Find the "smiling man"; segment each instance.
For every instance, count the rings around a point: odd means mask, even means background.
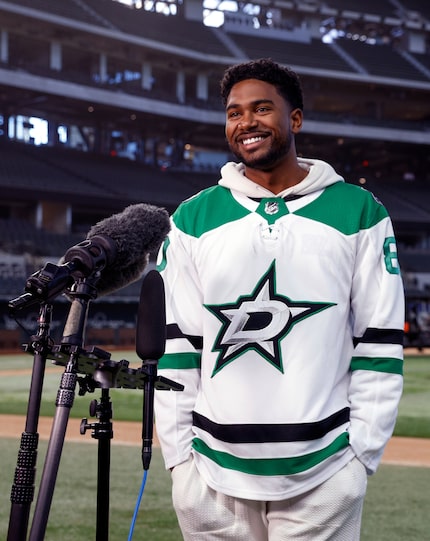
[[[226,112],[226,139],[238,161],[224,165],[219,183],[182,203],[172,217],[172,228],[159,257],[159,268],[165,281],[167,317],[167,351],[158,365],[161,374],[185,385],[183,393],[156,392],[156,423],[166,467],[172,471],[173,502],[185,541],[297,541],[358,541],[367,476],[375,472],[394,426],[402,388],[404,296],[392,225],[385,207],[368,192],[347,182],[322,160],[298,158],[294,136],[302,129],[303,101],[299,79],[294,72],[267,59],[232,66],[224,74],[220,90]]]
[[[307,169],[302,168],[297,161],[294,136],[301,129],[303,116],[302,111],[303,104],[299,94],[291,105],[278,91],[276,87],[269,83],[259,80],[248,79],[237,83],[233,86],[226,100],[226,136],[231,150],[242,163],[247,167],[246,177],[269,189],[275,194],[303,180],[307,173]]]

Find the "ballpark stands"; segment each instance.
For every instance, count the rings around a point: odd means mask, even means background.
[[[155,11],[133,8],[112,0],[3,0],[0,4],[1,29],[0,58],[0,330],[8,331],[7,345],[11,346],[11,326],[6,313],[7,300],[23,291],[26,277],[47,260],[57,260],[70,246],[80,241],[93,223],[134,203],[148,202],[173,211],[181,200],[216,182],[219,174],[216,153],[227,153],[223,130],[224,116],[219,98],[218,77],[229,64],[247,59],[268,56],[297,70],[305,88],[305,127],[297,142],[302,155],[324,159],[335,165],[347,181],[363,185],[381,199],[392,215],[398,239],[400,259],[410,297],[420,310],[430,312],[430,176],[429,172],[430,116],[430,5],[427,0],[350,0],[264,3],[258,20],[238,4],[237,12],[230,12],[221,28],[207,28],[198,16],[198,5],[191,0],[164,3],[178,15],[170,17]],[[89,327],[95,339],[130,343],[140,282],[95,302],[99,308]],[[42,145],[35,145],[32,117],[48,120],[48,139]],[[340,30],[331,43],[322,42],[323,28]],[[66,302],[61,299],[56,326],[60,328]],[[67,140],[60,141],[59,128],[67,132]],[[103,336],[103,320],[110,332]],[[127,327],[127,338],[117,331]]]

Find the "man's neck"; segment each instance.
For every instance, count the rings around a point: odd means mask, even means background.
[[[258,170],[249,167],[245,167],[245,176],[249,179],[270,191],[275,195],[301,182],[308,175],[308,170],[303,168],[297,163],[294,167],[287,169],[283,168],[282,172],[277,169],[269,171]]]

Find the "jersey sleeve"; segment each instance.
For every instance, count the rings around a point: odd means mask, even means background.
[[[396,244],[391,221],[388,216],[372,227],[362,230],[359,235],[356,265],[351,293],[352,321],[354,340],[354,350],[351,362],[351,379],[349,392],[350,408],[350,443],[356,455],[365,466],[369,474],[375,473],[381,458],[385,447],[394,429],[400,399],[402,395],[404,306],[404,292],[397,255]]]
[[[184,391],[156,391],[154,400],[155,416],[155,424],[165,463],[167,469],[187,460],[190,454],[193,436],[192,427],[192,415],[199,387],[202,340],[201,316],[202,304],[199,280],[193,265],[191,253],[193,239],[177,229],[172,221],[172,229],[160,251],[158,262],[158,269],[162,275],[165,287],[167,336],[165,353],[158,363],[159,374],[183,385]]]

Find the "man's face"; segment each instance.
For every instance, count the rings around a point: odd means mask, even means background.
[[[292,133],[297,132],[291,119],[291,108],[273,85],[256,79],[248,79],[235,84],[232,88],[226,106],[226,125],[225,130],[227,141],[231,150],[239,160],[248,167],[263,170],[271,170],[285,159],[290,151],[293,139]]]

